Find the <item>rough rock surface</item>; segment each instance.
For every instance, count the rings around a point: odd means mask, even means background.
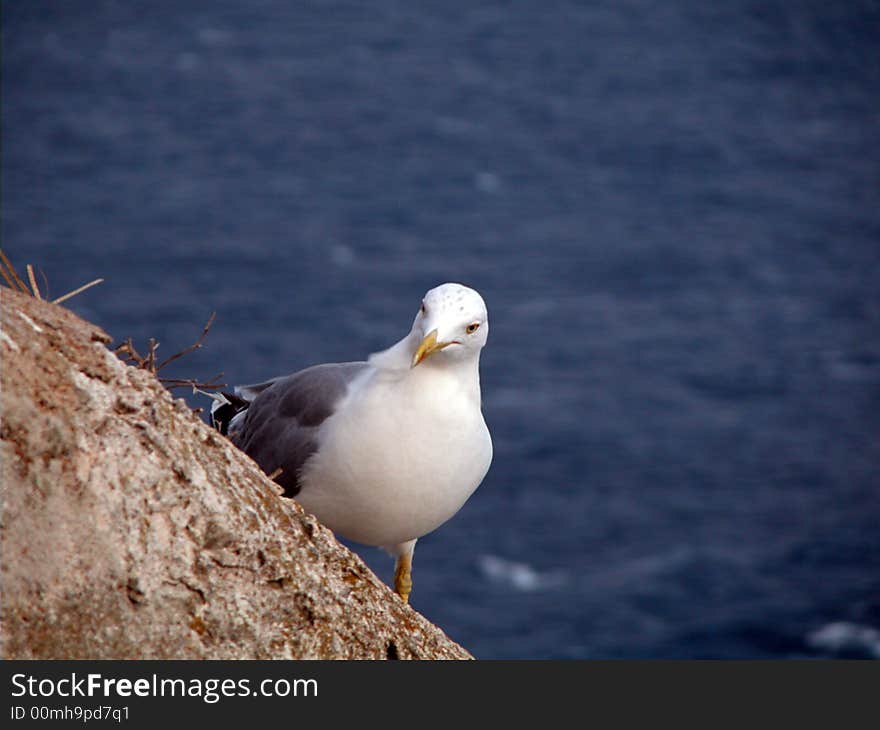
[[[2,476],[0,657],[6,658],[63,659],[206,658],[470,658],[468,653],[394,595],[369,569],[295,502],[279,497],[257,466],[168,393],[151,373],[125,365],[105,347],[111,338],[67,310],[2,287],[0,353],[2,360]]]

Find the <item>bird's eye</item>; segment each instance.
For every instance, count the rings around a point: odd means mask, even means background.
[[[472,334],[479,328],[480,324],[480,323],[476,322],[467,326],[466,329],[467,334]]]
[[[422,303],[420,310],[420,312],[424,315],[426,312],[426,307],[424,303]]]

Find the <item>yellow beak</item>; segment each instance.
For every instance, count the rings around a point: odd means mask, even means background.
[[[416,366],[432,354],[446,347],[452,343],[437,343],[437,331],[435,328],[423,338],[413,357],[411,367]]]

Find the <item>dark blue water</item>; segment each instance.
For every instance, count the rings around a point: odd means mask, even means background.
[[[418,543],[413,605],[480,657],[880,657],[880,6],[875,2],[550,2],[101,2],[3,1],[2,246],[17,263],[41,266],[55,296],[100,275],[108,281],[71,301],[70,306],[120,339],[157,337],[168,355],[193,341],[212,310],[218,317],[203,350],[181,362],[174,374],[250,383],[321,361],[361,358],[403,336],[425,290],[448,279],[474,285],[488,301],[493,330],[483,360],[484,409],[497,450],[488,479],[454,520]],[[377,550],[359,550],[386,581],[391,561]]]

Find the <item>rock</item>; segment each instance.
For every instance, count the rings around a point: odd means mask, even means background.
[[[467,652],[398,598],[358,558],[292,500],[280,498],[260,468],[166,391],[152,373],[125,365],[107,347],[109,335],[65,309],[1,287],[2,423],[0,434],[2,477],[0,656],[5,659],[110,659],[471,658]]]

